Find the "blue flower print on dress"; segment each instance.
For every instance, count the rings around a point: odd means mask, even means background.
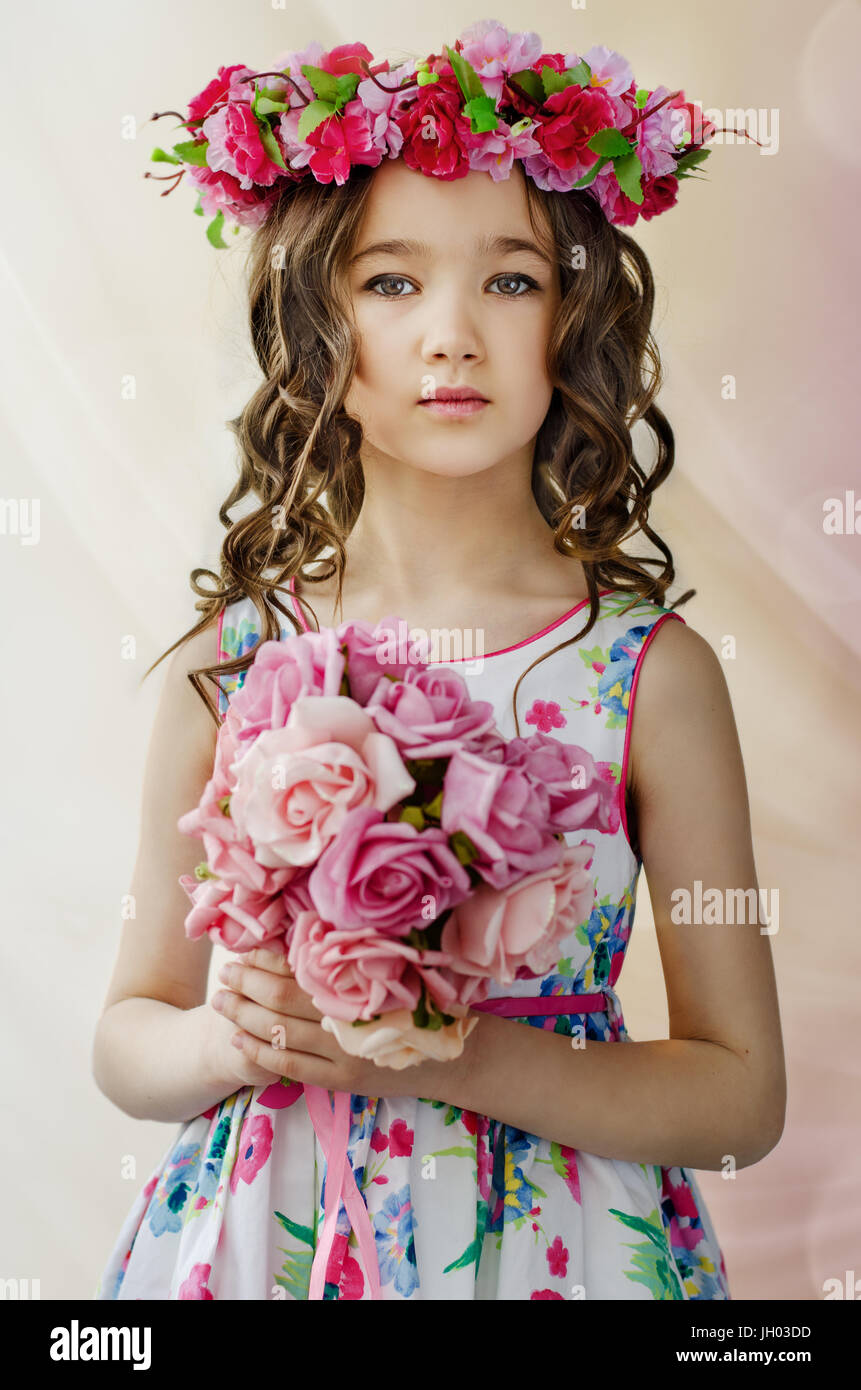
[[[605,726],[609,729],[622,729],[626,728],[633,676],[642,645],[654,625],[643,625],[630,628],[607,649],[596,646],[579,653],[586,667],[597,675],[597,683],[588,687],[592,701],[572,701],[579,709],[591,703],[595,713],[606,713]]]
[[[169,1232],[178,1232],[183,1224],[184,1212],[189,1196],[196,1188],[200,1168],[201,1145],[198,1141],[177,1145],[168,1159],[163,1180],[152,1196],[147,1213],[147,1223],[155,1236]]]
[[[399,1296],[407,1299],[418,1286],[410,1186],[407,1182],[398,1192],[389,1193],[374,1219],[376,1245],[382,1286],[392,1282]]]
[[[236,627],[223,625],[221,643],[222,650],[231,659],[242,656],[257,645],[259,634],[253,622],[243,618]],[[228,673],[219,677],[222,694],[222,705],[226,708],[226,701],[243,682],[246,672],[242,671],[238,673]]]

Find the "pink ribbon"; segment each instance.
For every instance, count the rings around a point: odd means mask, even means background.
[[[371,1289],[372,1299],[381,1299],[380,1281],[375,1239],[366,1203],[357,1185],[347,1152],[350,1127],[350,1092],[331,1091],[334,1109],[330,1105],[330,1092],[324,1088],[305,1084],[304,1091],[307,1109],[326,1159],[324,1218],[312,1265],[308,1298],[313,1301],[323,1299],[329,1257],[333,1246],[340,1203],[344,1204],[357,1237]]]
[[[308,1297],[311,1302],[323,1299],[329,1258],[333,1247],[340,1204],[344,1205],[357,1238],[373,1300],[382,1298],[375,1237],[366,1202],[357,1184],[347,1153],[350,1128],[350,1094],[305,1084],[303,1088],[308,1113],[326,1159],[324,1217],[312,1264]],[[604,993],[589,994],[560,994],[542,997],[501,996],[470,1006],[473,1010],[505,1017],[519,1017],[570,1013],[577,1014],[602,1010],[607,1003]]]

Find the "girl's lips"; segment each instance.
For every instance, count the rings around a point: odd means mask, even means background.
[[[489,402],[478,398],[470,398],[461,400],[445,400],[429,399],[418,403],[421,407],[436,415],[453,418],[462,417],[475,414],[482,410]]]

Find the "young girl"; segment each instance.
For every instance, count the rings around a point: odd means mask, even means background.
[[[306,1299],[323,1216],[327,1162],[304,1101],[303,1083],[350,1094],[349,1165],[368,1212],[377,1268],[371,1269],[344,1204],[326,1260],[324,1297],[352,1299],[729,1299],[727,1267],[692,1170],[730,1171],[759,1162],[781,1137],[786,1082],[769,936],[758,926],[679,922],[675,899],[695,886],[758,894],[742,758],[722,667],[707,643],[664,602],[674,574],[670,551],[648,524],[649,498],[673,466],[673,433],[654,400],[661,371],[650,329],[654,285],[644,252],[607,214],[609,193],[539,185],[515,157],[505,178],[477,165],[429,178],[403,120],[404,157],[355,163],[344,180],[285,179],[256,222],[250,258],[250,326],[264,381],[236,422],[242,473],[219,515],[227,530],[214,592],[199,587],[201,622],[173,648],[147,764],[140,846],[131,887],[137,915],[127,926],[97,1032],[93,1066],[100,1089],[129,1115],[182,1123],[176,1139],[135,1201],[99,1280],[100,1299]],[[360,617],[374,624],[391,613],[463,647],[439,651],[436,665],[460,670],[474,698],[491,701],[504,736],[546,735],[585,747],[618,786],[614,832],[591,832],[596,895],[591,915],[564,941],[552,972],[490,994],[517,998],[506,1014],[481,1013],[459,1059],[395,1070],[345,1055],[279,954],[255,949],[219,972],[220,989],[207,1000],[211,943],[184,935],[188,901],[177,880],[201,859],[201,844],[176,829],[212,774],[216,730],[261,641]],[[642,867],[646,867],[670,1010],[669,1039],[632,1042],[617,991]],[[620,57],[599,48],[585,58],[614,101],[636,90]],[[438,58],[418,91],[439,124],[443,96],[454,90],[451,64]],[[630,428],[640,418],[654,431],[658,461],[649,475],[634,456]],[[362,45],[305,60],[342,75]],[[623,543],[640,531],[664,558],[636,558]],[[553,1013],[553,996],[585,995],[583,1010]],[[454,121],[456,157],[470,158],[464,118]],[[480,70],[475,26],[458,48]],[[523,62],[520,67],[563,69],[546,56]],[[228,510],[248,497],[256,503],[235,521]],[[219,677],[216,708],[201,676]]]

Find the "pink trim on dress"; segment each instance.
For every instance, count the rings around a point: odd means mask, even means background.
[[[481,658],[474,657],[448,658],[446,665],[468,660],[484,659],[501,655],[528,645],[539,639],[566,621],[581,609],[590,603],[590,599],[587,597],[573,608],[549,624],[543,629],[529,637],[506,648],[493,652],[484,654]],[[598,591],[598,597],[600,598],[612,593],[612,589]]]
[[[481,659],[498,656],[525,646],[537,640],[560,625],[589,603],[588,597],[570,610],[549,624],[542,630],[523,640],[506,648],[490,653],[485,653]],[[293,605],[296,613],[303,625],[304,630],[310,630],[304,615],[300,609],[295,595],[294,582],[295,577],[291,576],[289,583],[289,588],[293,598]],[[453,657],[448,659],[447,664],[468,660],[475,660],[475,657]],[[599,598],[612,593],[612,589],[598,591]]]
[[[644,655],[659,628],[669,619],[676,619],[685,624],[685,620],[679,613],[669,612],[657,620],[644,641],[636,662],[629,698],[626,720],[626,727],[618,795],[621,825],[625,839],[632,851],[637,856],[629,836],[626,812],[626,784],[634,700]]]

